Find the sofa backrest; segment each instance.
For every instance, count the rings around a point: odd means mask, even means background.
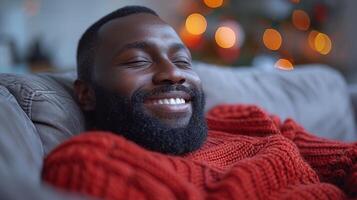
[[[355,131],[354,116],[344,80],[339,73],[325,66],[312,66],[298,68],[292,72],[270,71],[265,71],[249,68],[227,68],[200,63],[195,63],[195,70],[201,78],[206,96],[206,111],[219,103],[234,103],[257,104],[273,114],[279,115],[282,119],[290,117],[296,120],[310,132],[325,137],[343,140],[351,140],[356,139]],[[34,124],[43,145],[45,155],[53,148],[64,140],[85,130],[84,117],[77,104],[73,92],[73,82],[75,78],[75,72],[63,74],[17,75],[9,74],[0,74],[0,84],[7,88],[16,99],[18,103]]]
[[[308,131],[322,137],[349,141],[353,141],[357,139],[356,129],[354,119],[354,113],[347,87],[345,80],[339,72],[325,65],[318,64],[304,65],[298,66],[294,71],[285,71],[274,69],[267,71],[251,68],[233,68],[223,67],[201,63],[197,63],[194,68],[201,78],[207,99],[207,110],[218,103],[232,103],[255,104],[260,106],[269,112],[277,115],[282,119],[290,117],[297,121]]]

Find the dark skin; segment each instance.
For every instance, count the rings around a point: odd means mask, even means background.
[[[166,23],[156,16],[145,13],[131,15],[113,20],[103,25],[99,31],[99,46],[97,51],[95,60],[94,79],[96,83],[109,90],[117,93],[130,99],[135,91],[140,90],[150,91],[160,86],[167,85],[182,85],[186,87],[190,87],[201,88],[201,82],[197,74],[192,70],[190,53],[174,30]],[[168,92],[163,94],[151,96],[144,100],[144,106],[145,112],[152,116],[157,118],[163,123],[173,128],[182,127],[187,125],[192,115],[192,106],[189,94],[181,91],[176,92]],[[84,111],[90,111],[95,109],[95,96],[94,91],[91,85],[81,80],[76,80],[75,87],[79,102]],[[170,99],[178,100],[174,103],[170,102]]]

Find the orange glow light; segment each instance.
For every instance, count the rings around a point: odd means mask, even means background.
[[[291,2],[296,4],[300,3],[300,0],[291,0]]]
[[[217,8],[221,6],[222,6],[223,2],[223,0],[204,0],[204,2],[206,5],[207,6],[211,8]]]
[[[332,44],[331,40],[328,35],[327,35],[323,33],[318,33],[315,39],[315,50],[322,54],[322,55],[326,55],[330,52],[332,48]]]
[[[285,59],[280,59],[275,63],[275,67],[282,70],[292,70],[294,69],[293,65],[289,60]]]
[[[192,13],[194,14],[189,15],[186,20],[185,26],[188,32],[194,35],[199,35],[203,34],[206,30],[207,26],[207,22],[205,18],[205,17],[200,14],[196,13]]]
[[[309,29],[310,25],[310,18],[308,14],[305,11],[301,10],[295,10],[292,15],[292,20],[293,24],[298,30],[302,30],[305,31]]]
[[[332,49],[332,42],[329,36],[323,33],[321,33],[317,31],[311,31],[308,37],[308,43],[310,47],[311,48],[316,51],[323,55],[327,55]]]
[[[271,50],[278,50],[281,46],[282,42],[282,38],[280,33],[277,30],[273,29],[266,29],[263,36],[263,42],[266,47]]]
[[[183,26],[180,31],[180,36],[183,41],[187,47],[189,47],[191,49],[195,49],[199,47],[202,41],[202,35],[194,35],[188,32],[184,26]]]
[[[215,38],[216,42],[220,47],[225,48],[230,48],[234,46],[236,42],[236,35],[234,31],[229,27],[225,26],[224,26],[218,28],[215,34]]]
[[[318,31],[314,31],[314,30],[310,32],[308,36],[308,43],[311,49],[312,48],[314,51],[315,49],[315,40],[316,36],[320,33]]]

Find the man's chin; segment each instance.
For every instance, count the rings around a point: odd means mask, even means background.
[[[187,127],[189,123],[189,119],[176,118],[173,118],[169,119],[158,119],[158,120],[162,125],[163,126],[167,127],[168,129],[185,128]]]
[[[189,103],[180,101],[176,101],[176,105],[182,103],[181,107],[177,106],[168,107],[166,102],[163,102],[167,105],[161,105],[149,106],[143,103],[147,93],[138,91],[133,96],[131,100],[99,87],[96,90],[96,96],[97,100],[95,114],[95,122],[97,129],[111,131],[125,137],[143,147],[153,151],[175,155],[181,155],[198,149],[204,142],[207,136],[207,126],[203,116],[204,100],[203,93],[197,90],[188,91],[187,93],[192,93]],[[171,91],[172,85],[164,90],[160,91]],[[186,88],[180,88],[183,90]]]

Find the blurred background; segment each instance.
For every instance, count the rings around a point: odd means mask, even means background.
[[[348,82],[357,83],[357,69],[355,65],[357,61],[357,27],[353,24],[357,17],[357,0],[205,0],[60,0],[0,0],[0,72],[15,73],[30,73],[54,71],[71,71],[77,66],[75,60],[77,43],[81,35],[87,27],[104,15],[120,7],[127,5],[144,5],[156,10],[160,16],[176,29],[184,42],[191,50],[195,60],[218,64],[224,67],[235,67],[246,66],[260,68],[264,70],[292,70],[302,64],[315,63],[324,63],[338,70],[344,74]]]

